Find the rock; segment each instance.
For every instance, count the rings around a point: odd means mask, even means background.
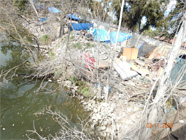
[[[105,127],[104,125],[100,127],[100,130],[104,131],[105,129],[106,131],[106,125]]]
[[[77,91],[79,87],[77,85],[76,87],[75,85],[74,90]]]
[[[77,92],[73,89],[72,88],[72,93],[75,94]]]
[[[98,112],[98,109],[96,108],[95,107],[93,111],[96,113]]]
[[[131,112],[132,110],[131,106],[130,108],[129,106],[127,109],[127,112]]]
[[[68,80],[66,82],[65,80],[65,85],[68,87],[72,85],[72,82]]]
[[[106,120],[101,123],[105,126],[107,126],[108,125],[108,121]]]
[[[95,119],[97,120],[101,120],[102,118],[102,116],[99,112],[97,115],[96,113]]]

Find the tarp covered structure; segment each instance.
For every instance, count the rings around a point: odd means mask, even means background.
[[[132,35],[128,34],[122,32],[119,32],[118,41],[117,43],[120,43],[131,38],[131,36]],[[113,31],[115,32],[110,33],[110,40],[112,44],[116,43],[117,31]]]
[[[93,28],[93,24],[91,23],[72,23],[71,26],[72,24],[71,29],[72,30],[78,30],[76,31],[85,30],[89,30],[92,26]]]
[[[67,14],[66,17],[70,19],[72,18],[72,20],[74,20],[79,21],[80,19],[73,14],[71,15],[72,14]]]
[[[102,29],[93,29],[88,32],[92,33],[94,35],[94,39],[95,41],[104,42],[110,42],[110,38],[109,34],[106,30]]]
[[[110,33],[107,31],[103,29],[98,29],[94,28],[96,29],[92,29],[88,31],[94,35],[94,39],[95,41],[104,42],[111,42],[112,44],[116,43],[116,41],[117,31]],[[118,43],[120,43],[131,38],[131,35],[129,34],[124,33],[120,32],[119,31]]]
[[[61,13],[61,11],[54,7],[49,7],[48,10],[50,13]]]
[[[178,61],[177,62],[172,69],[170,76],[170,78],[172,82],[173,85],[175,85],[178,80],[179,76],[181,79],[179,83],[180,84],[181,84],[186,82],[186,72],[185,74],[186,66],[186,59],[180,58],[176,60]],[[182,76],[180,75],[183,74]]]

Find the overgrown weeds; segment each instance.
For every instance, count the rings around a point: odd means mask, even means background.
[[[44,35],[40,37],[40,42],[41,40],[42,45],[47,45],[51,42],[51,38],[50,35]]]

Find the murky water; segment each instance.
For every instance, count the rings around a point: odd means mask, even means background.
[[[41,135],[46,136],[49,134],[54,134],[58,131],[60,127],[57,122],[52,119],[51,115],[43,113],[46,109],[50,109],[54,111],[59,111],[65,115],[70,119],[72,125],[76,125],[78,122],[77,115],[82,119],[87,118],[87,113],[83,109],[78,100],[70,98],[64,90],[54,90],[58,88],[58,83],[48,83],[45,88],[39,91],[38,90],[42,82],[39,80],[24,79],[22,78],[24,74],[28,74],[29,72],[24,65],[18,68],[15,75],[3,85],[2,84],[3,79],[0,79],[0,102],[0,114],[1,118],[0,125],[0,139],[4,140],[9,139],[28,139],[26,135],[30,135],[26,130],[33,130],[33,121],[37,130]],[[21,50],[20,50],[18,46],[4,46],[3,48],[1,44],[0,49],[0,71],[4,71],[17,65],[20,64],[27,59],[29,60],[28,56]],[[9,76],[9,79],[12,74],[12,72]],[[44,82],[43,85],[44,85],[48,82]]]

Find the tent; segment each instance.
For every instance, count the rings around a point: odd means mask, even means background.
[[[67,14],[66,17],[70,19],[71,17],[73,21],[74,20],[79,21],[80,19],[73,14],[71,15],[72,14]]]
[[[61,11],[54,7],[49,7],[48,10],[50,13],[61,13]]]
[[[71,26],[72,24],[71,29],[72,30],[78,30],[76,31],[85,30],[89,30],[92,26],[93,28],[93,24],[91,23],[72,23]]]
[[[96,41],[105,42],[110,42],[110,38],[109,34],[106,30],[102,29],[93,29],[88,32],[92,32],[94,36],[94,40]]]
[[[180,83],[178,84],[182,84],[186,82],[186,73],[184,73],[183,72],[185,71],[186,67],[186,59],[184,59],[180,57],[178,59],[177,57],[177,62],[174,66],[171,71],[170,78],[171,81],[173,85],[176,84],[177,79],[180,75],[182,72],[183,74],[182,76],[184,77],[181,77]]]
[[[119,32],[118,43],[122,42],[131,38],[131,35],[130,34],[122,33],[124,32]],[[113,31],[115,32],[110,33],[110,39],[111,43],[114,43],[112,44],[116,43],[117,31]]]

